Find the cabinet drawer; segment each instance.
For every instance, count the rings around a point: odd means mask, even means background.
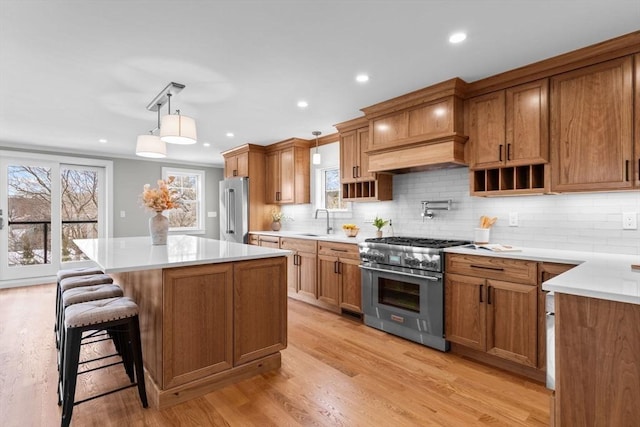
[[[317,253],[317,241],[308,239],[282,238],[281,237],[280,244],[280,248],[290,250],[311,253]]]
[[[279,246],[280,238],[275,236],[261,235],[259,235],[259,238],[260,246],[270,247],[275,248],[279,248]]]
[[[252,245],[259,245],[259,235],[253,234],[249,234],[249,244]]]
[[[359,252],[357,244],[342,243],[319,241],[318,244],[318,253],[323,255],[334,256],[342,258],[353,259],[359,259]]]
[[[446,254],[446,272],[492,279],[528,284],[537,284],[537,262],[494,257],[479,256],[455,254]]]

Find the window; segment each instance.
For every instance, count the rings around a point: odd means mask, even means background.
[[[170,187],[182,194],[183,208],[168,211],[169,225],[170,231],[193,232],[204,232],[204,216],[205,172],[201,170],[179,169],[162,167],[162,173],[163,179],[167,181],[170,176],[176,177]]]
[[[343,201],[341,195],[340,172],[339,168],[335,167],[336,168],[330,168],[318,169],[319,179],[318,181],[319,185],[319,194],[318,207],[331,210],[347,210],[347,203]]]

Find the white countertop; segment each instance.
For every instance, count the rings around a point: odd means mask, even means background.
[[[375,237],[372,235],[366,235],[361,232],[355,237],[347,237],[342,230],[338,230],[335,234],[321,234],[307,233],[296,231],[251,231],[249,233],[266,235],[278,237],[284,237],[317,240],[345,243],[357,244],[364,241],[367,238]]]
[[[542,288],[548,291],[636,304],[640,304],[640,271],[631,269],[631,264],[640,264],[640,256],[573,251],[533,248],[522,248],[517,252],[494,252],[484,249],[477,249],[462,247],[444,249],[445,252],[463,254],[560,263],[578,265],[570,270],[543,283]]]
[[[249,260],[289,255],[290,251],[229,242],[186,235],[169,235],[166,245],[152,246],[150,236],[113,238],[85,239],[78,239],[73,241],[89,258],[95,262],[107,273],[166,268]]]

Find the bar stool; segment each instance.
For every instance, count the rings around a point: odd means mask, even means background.
[[[56,308],[56,327],[54,328],[56,332],[56,345],[59,349],[61,335],[60,331],[62,324],[63,307],[62,304],[62,294],[67,291],[74,288],[113,283],[113,279],[110,276],[103,273],[98,274],[82,275],[69,276],[62,279],[58,284],[58,288]]]
[[[63,349],[64,360],[62,370],[62,427],[67,427],[70,423],[74,406],[84,402],[129,388],[137,386],[140,399],[144,408],[148,407],[144,378],[138,314],[138,305],[128,297],[118,297],[75,304],[68,306],[64,312]],[[75,402],[75,396],[77,376],[85,372],[93,371],[99,368],[78,372],[79,365],[83,363],[79,359],[83,332],[90,330],[110,330],[117,334],[121,334],[121,342],[124,346],[122,352],[132,359],[135,369],[135,381],[131,384]]]
[[[123,290],[118,284],[102,284],[72,288],[62,293],[62,297],[61,304],[62,306],[60,324],[64,324],[64,316],[66,308],[71,305],[103,299],[119,297],[123,297]],[[62,373],[60,368],[64,358],[62,350],[64,346],[63,342],[59,345],[58,354],[58,359],[59,381],[62,381]],[[106,334],[99,334],[96,332],[84,337],[92,340],[91,343],[105,340],[110,338],[105,338]],[[109,336],[113,341],[117,351],[121,354],[121,345],[116,334]],[[127,364],[127,373],[131,376],[130,369]],[[61,333],[61,341],[65,340]],[[58,394],[60,403],[60,392]],[[106,358],[111,356],[103,356]]]
[[[88,275],[97,274],[104,274],[103,270],[97,267],[87,267],[81,268],[59,270],[57,273],[56,305],[56,318],[54,327],[54,331],[57,332],[59,326],[58,319],[59,321],[57,307],[59,306],[60,288],[60,282],[64,279],[71,277]]]

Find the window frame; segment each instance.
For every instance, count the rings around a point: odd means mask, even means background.
[[[162,167],[162,179],[166,181],[168,180],[169,176],[185,176],[196,177],[196,202],[198,206],[196,210],[196,227],[170,227],[169,231],[173,233],[198,234],[205,234],[205,204],[204,195],[206,194],[205,183],[205,171],[198,169],[192,169],[168,167]]]
[[[315,206],[319,209],[326,209],[330,212],[339,213],[344,213],[351,212],[351,206],[350,202],[344,201],[346,207],[342,209],[330,209],[326,207],[326,196],[325,175],[327,171],[333,170],[337,170],[338,174],[338,179],[340,180],[340,166],[327,166],[325,167],[319,167],[315,168]],[[342,193],[341,184],[339,184],[338,190],[341,200],[342,198]]]

